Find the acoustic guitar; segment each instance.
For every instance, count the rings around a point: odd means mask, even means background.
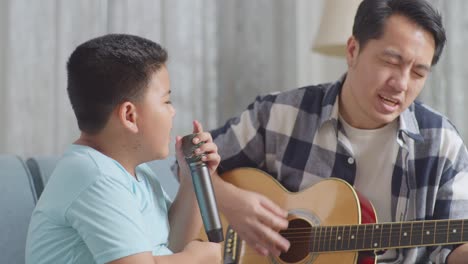
[[[223,264],[268,264],[300,263],[305,264],[349,264],[353,263],[368,264],[376,262],[375,252],[387,249],[450,244],[460,244],[468,241],[468,232],[464,232],[465,220],[435,220],[385,223],[377,223],[377,217],[373,206],[367,199],[356,192],[351,185],[341,179],[333,178],[323,180],[300,192],[294,193],[288,191],[269,175],[259,170],[251,168],[240,168],[224,173],[221,177],[226,181],[240,188],[262,194],[289,211],[289,228],[280,232],[291,244],[290,249],[278,257],[272,256],[262,256],[242,241],[223,216],[221,218],[225,235],[223,246]],[[204,230],[201,231],[201,239],[207,241]]]

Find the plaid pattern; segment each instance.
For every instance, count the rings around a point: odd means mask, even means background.
[[[254,167],[266,171],[275,178],[289,191],[297,191],[307,187],[324,178],[339,177],[353,184],[356,172],[356,163],[347,161],[352,157],[345,144],[348,140],[341,124],[338,120],[338,99],[344,78],[336,82],[291,90],[259,97],[239,117],[228,120],[224,126],[211,132],[222,158],[219,168],[219,173],[239,167]],[[448,119],[420,103],[416,101],[400,115],[397,142],[399,149],[392,176],[392,216],[394,221],[404,221],[429,219],[468,218],[468,153],[460,136]],[[398,258],[390,263],[444,263],[453,246],[423,247],[399,250]]]

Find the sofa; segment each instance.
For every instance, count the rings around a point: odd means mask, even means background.
[[[0,263],[25,264],[24,255],[27,230],[32,212],[36,203],[40,196],[58,160],[58,157],[33,157],[25,159],[15,155],[0,155]],[[148,162],[148,164],[158,176],[163,187],[170,197],[174,198],[177,192],[178,184],[170,169],[174,159],[173,155],[165,160],[161,160]]]

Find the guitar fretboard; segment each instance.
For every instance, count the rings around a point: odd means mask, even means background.
[[[348,251],[374,250],[378,249],[399,248],[421,246],[449,244],[456,244],[468,242],[468,232],[464,232],[465,220],[434,220],[430,221],[420,221],[393,223],[370,224],[335,226],[315,226],[310,229],[309,243],[311,252]]]

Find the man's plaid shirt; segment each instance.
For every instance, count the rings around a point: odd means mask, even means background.
[[[222,158],[219,168],[220,173],[238,167],[254,167],[265,171],[274,177],[289,191],[297,191],[303,189],[324,178],[335,177],[341,178],[353,185],[356,172],[356,163],[352,161],[352,157],[344,130],[338,119],[338,99],[344,78],[334,83],[306,87],[259,97],[238,117],[231,119],[222,127],[211,132]],[[393,221],[401,221],[458,218],[468,218],[468,153],[460,136],[448,119],[419,102],[415,102],[400,115],[397,142],[399,149],[392,176],[392,213]],[[393,263],[443,263],[453,247],[449,246],[440,247],[423,247],[399,250],[399,256]]]

